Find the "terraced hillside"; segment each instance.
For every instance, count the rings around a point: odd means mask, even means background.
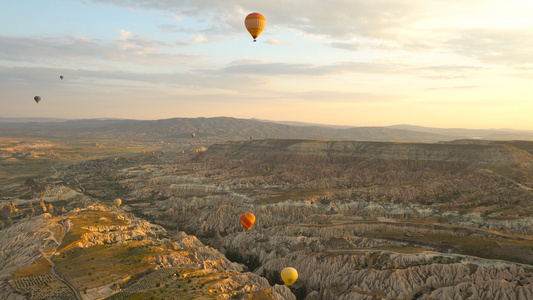
[[[171,235],[165,229],[134,217],[118,209],[100,205],[89,199],[83,199],[85,208],[75,208],[64,213],[46,213],[22,220],[0,232],[2,258],[0,276],[0,295],[8,299],[215,299],[234,297],[261,297],[265,299],[290,299],[294,297],[286,287],[279,286],[271,287],[265,279],[255,274],[242,272],[244,267],[229,261],[216,250],[205,246],[193,236],[189,236],[182,232]]]

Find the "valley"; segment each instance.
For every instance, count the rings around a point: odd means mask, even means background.
[[[159,299],[229,299],[445,299],[530,299],[533,295],[533,142],[462,140],[434,143],[342,141],[295,139],[256,139],[225,141],[183,138],[165,142],[117,140],[110,141],[33,138],[16,139],[7,137],[0,140],[1,167],[0,214],[2,241],[10,241],[0,250],[3,260],[0,293],[14,300],[53,294],[68,300],[74,292],[51,271],[52,260],[59,275],[71,283],[82,299],[135,299],[145,297]],[[299,279],[290,288],[283,285],[279,273],[286,266],[297,268]],[[239,215],[252,211],[257,220],[248,233],[240,226]],[[115,198],[123,200],[119,209],[112,205]]]

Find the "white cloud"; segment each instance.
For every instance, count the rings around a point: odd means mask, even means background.
[[[87,60],[118,62],[124,62],[149,66],[168,66],[169,64],[186,63],[191,62],[191,59],[202,59],[199,55],[193,56],[189,54],[185,55],[161,51],[164,49],[171,48],[170,44],[155,40],[148,36],[136,35],[121,32],[119,38],[107,43],[101,43],[82,37],[72,35],[57,37],[22,37],[0,36],[0,58],[8,61],[50,63],[59,61],[68,62],[80,62],[87,63]]]
[[[533,66],[533,33],[519,29],[484,29],[473,29],[458,31],[454,32],[455,36],[446,41],[445,47],[450,49],[461,55],[472,57],[477,59],[485,63],[506,65],[515,67],[526,66]]]
[[[280,45],[289,44],[280,40],[271,38],[266,41],[267,44],[278,45]]]
[[[116,39],[119,40],[125,40],[129,38],[132,34],[131,32],[120,29],[122,30],[119,31],[120,37]]]
[[[276,34],[291,31],[304,34],[308,37],[318,37],[326,44],[332,47],[356,52],[365,45],[378,45],[374,48],[384,51],[431,52],[450,53],[479,60],[485,63],[503,64],[513,66],[530,64],[533,51],[531,28],[533,21],[530,17],[533,4],[522,0],[501,1],[497,0],[437,0],[433,1],[421,0],[402,1],[394,0],[342,0],[320,1],[295,0],[291,1],[274,0],[257,3],[251,3],[234,0],[194,0],[91,0],[96,3],[103,3],[142,9],[161,10],[183,21],[177,24],[165,24],[159,26],[164,30],[202,36],[211,43],[215,37],[232,37],[243,32],[243,20],[246,14],[255,11],[261,12],[267,19],[267,26],[263,35],[270,33],[272,37],[267,36],[269,44],[281,44],[280,40],[275,38]],[[194,27],[185,25],[188,18],[196,20]],[[177,45],[189,45],[195,41],[181,40]]]
[[[360,47],[358,44],[354,43],[336,42],[332,42],[334,43],[330,43],[330,46],[334,48],[344,49],[347,50],[352,51],[356,51],[360,49]]]

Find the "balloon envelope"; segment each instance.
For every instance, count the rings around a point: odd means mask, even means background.
[[[192,133],[191,136],[193,139],[195,137],[195,133]]]
[[[241,223],[246,230],[247,231],[251,230],[250,229],[254,224],[256,219],[254,214],[248,212],[243,214],[242,214],[240,218]]]
[[[288,268],[284,268],[281,272],[281,277],[284,282],[287,286],[291,286],[297,279],[298,277],[298,273],[295,268],[290,267],[286,267]]]
[[[121,204],[122,203],[121,199],[118,199],[118,198],[114,200],[114,205],[118,208]]]
[[[64,76],[63,77],[61,74],[60,79],[63,80]]]
[[[41,97],[39,96],[35,96],[34,99],[36,103],[39,103],[41,101]]]
[[[142,154],[146,154],[145,153],[144,149],[143,151],[141,151]]]
[[[255,41],[258,36],[260,35],[264,28],[266,24],[266,18],[262,15],[258,13],[250,13],[245,19],[245,26],[248,31]]]

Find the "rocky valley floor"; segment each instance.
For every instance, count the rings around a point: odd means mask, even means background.
[[[117,146],[113,151],[92,148],[87,157],[66,157],[70,150],[53,143],[39,143],[56,155],[19,156],[10,141],[4,141],[1,161],[4,174],[11,174],[0,191],[0,237],[3,242],[0,248],[0,294],[7,299],[74,299],[136,299],[140,298],[175,299],[345,299],[533,299],[533,293],[533,143],[463,141],[440,144],[347,142],[293,140],[252,140],[211,145],[204,151],[192,152],[189,145],[178,145],[142,155]],[[282,284],[279,273],[286,266],[297,268],[300,277],[290,289]],[[256,217],[255,224],[247,234],[238,220],[243,212],[252,212]],[[111,206],[115,198],[123,199],[121,208]],[[39,167],[32,173],[31,164]]]

